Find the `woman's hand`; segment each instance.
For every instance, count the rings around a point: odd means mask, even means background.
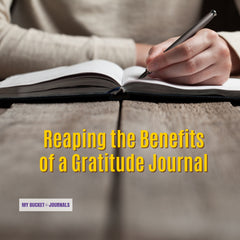
[[[148,54],[150,50],[152,47],[152,45],[137,43],[136,44],[136,62],[137,66],[147,67],[146,66],[146,60],[148,56]]]
[[[148,71],[152,72],[150,77],[164,80],[172,83],[192,85],[196,84],[207,85],[221,85],[228,79],[231,73],[239,70],[240,66],[240,60],[225,40],[220,37],[216,32],[208,29],[203,29],[191,38],[185,42],[164,53],[164,50],[168,48],[177,38],[173,38],[151,48],[149,55],[147,58],[146,63]]]

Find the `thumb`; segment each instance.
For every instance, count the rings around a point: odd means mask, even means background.
[[[173,38],[171,38],[159,44],[152,47],[149,51],[148,56],[146,60],[146,63],[147,65],[152,61],[158,56],[164,53],[164,52],[170,45],[176,41],[177,37]]]

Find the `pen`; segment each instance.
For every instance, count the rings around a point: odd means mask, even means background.
[[[195,25],[186,32],[180,37],[171,45],[163,52],[165,52],[184,42],[190,38],[194,35],[201,29],[205,27],[217,14],[216,10],[211,10],[211,12],[209,13],[204,17]],[[152,73],[150,72],[146,69],[144,73],[139,77],[139,79],[143,79],[144,78],[148,75]]]

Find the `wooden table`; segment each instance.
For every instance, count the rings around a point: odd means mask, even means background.
[[[240,108],[232,106],[231,103],[213,103],[175,104],[123,101],[121,105],[117,102],[104,102],[57,104],[14,104],[8,109],[0,109],[0,239],[124,239],[139,239],[188,240],[192,239],[231,240],[240,240]],[[209,157],[209,173],[151,173],[147,171],[140,173],[74,173],[70,171],[66,173],[42,173],[39,169],[39,160],[41,156],[56,152],[57,157],[64,155],[70,158],[73,153],[68,149],[53,150],[43,148],[43,131],[47,129],[57,132],[70,132],[77,131],[81,132],[84,128],[91,132],[109,132],[118,128],[125,132],[134,132],[139,140],[140,131],[144,129],[150,132],[177,132],[182,129],[191,129],[205,134],[205,148],[201,150],[174,149],[142,149],[138,147],[134,149],[121,149],[117,152],[108,146],[106,152],[128,156],[133,153],[143,157],[148,163],[154,153],[164,156],[201,155],[206,152]],[[73,212],[67,213],[23,213],[18,211],[18,198],[73,198]],[[99,150],[83,149],[80,154],[94,156],[99,154]]]

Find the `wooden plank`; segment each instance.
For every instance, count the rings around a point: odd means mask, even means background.
[[[154,152],[160,156],[202,156],[205,152],[209,157],[209,173],[151,173],[147,170],[143,173],[125,173],[121,175],[121,197],[122,214],[121,218],[123,239],[176,239],[180,240],[201,239],[221,240],[230,239],[240,239],[240,209],[239,205],[240,199],[240,192],[239,188],[240,180],[240,150],[239,146],[240,140],[240,111],[229,103],[176,104],[161,104],[134,102],[124,101],[122,109],[122,131],[135,133],[137,137],[137,146],[134,150],[128,149],[122,150],[123,156],[128,156],[133,153],[137,156],[143,156],[147,164],[151,162]],[[183,129],[193,130],[205,133],[205,148],[201,150],[175,149],[141,149],[139,141],[141,129],[156,133],[165,132],[177,132]]]
[[[111,183],[112,175],[108,174],[78,173],[73,173],[70,168],[72,163],[70,161],[68,173],[60,173],[56,171],[53,173],[42,173],[39,169],[39,160],[41,156],[48,156],[52,153],[56,153],[56,158],[62,156],[66,156],[69,160],[74,153],[78,153],[82,156],[96,156],[102,152],[91,149],[83,149],[76,152],[66,149],[44,149],[43,142],[43,130],[50,130],[61,133],[68,132],[78,132],[82,133],[84,128],[89,132],[105,132],[108,134],[112,129],[116,129],[118,117],[119,102],[101,102],[99,103],[91,103],[28,105],[15,105],[0,117],[0,194],[0,239],[101,239],[105,234],[109,211],[108,207],[110,191],[112,187]],[[73,198],[73,212],[69,213],[18,213],[18,198]],[[111,149],[107,146],[106,152],[111,153]]]

